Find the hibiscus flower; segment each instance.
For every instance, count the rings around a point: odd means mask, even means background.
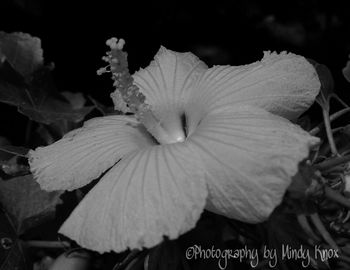
[[[174,239],[195,227],[204,209],[245,222],[256,223],[266,220],[274,209],[281,201],[292,177],[297,173],[299,163],[308,157],[309,150],[320,141],[289,121],[295,119],[313,103],[320,89],[320,81],[313,66],[302,56],[284,52],[280,54],[265,52],[262,60],[249,65],[239,66],[216,66],[209,68],[193,54],[175,52],[162,47],[148,67],[137,72],[127,80],[128,73],[115,67],[111,71],[115,76],[115,87],[128,89],[125,93],[115,91],[113,98],[118,107],[135,112],[135,116],[113,115],[96,118],[85,122],[84,126],[67,134],[60,140],[49,146],[40,147],[28,154],[32,173],[44,190],[71,190],[79,188],[103,175],[98,183],[85,197],[61,227],[59,232],[77,241],[81,246],[101,252],[113,251],[119,252],[130,249],[155,246],[165,238]],[[124,59],[112,58],[122,51],[123,43],[113,40],[108,43],[112,48],[107,60],[112,64]]]

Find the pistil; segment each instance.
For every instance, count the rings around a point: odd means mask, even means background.
[[[174,112],[170,112],[161,119],[158,119],[153,112],[151,106],[145,102],[146,98],[140,91],[138,87],[134,83],[133,77],[129,73],[127,58],[127,53],[122,50],[126,42],[122,39],[112,38],[106,41],[106,45],[110,47],[110,51],[101,59],[108,63],[107,67],[102,68],[97,71],[98,76],[104,73],[112,73],[113,85],[116,89],[111,95],[116,110],[122,111],[124,113],[133,113],[137,119],[160,144],[168,144],[182,142],[186,139],[186,135],[181,123],[181,116]]]

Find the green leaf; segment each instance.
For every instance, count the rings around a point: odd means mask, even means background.
[[[10,179],[6,181],[0,180],[0,202],[6,211],[13,219],[15,223],[17,233],[20,234],[28,229],[38,225],[54,215],[56,205],[62,202],[59,197],[62,193],[62,191],[49,192],[42,190],[37,182],[33,178],[31,174]]]
[[[81,122],[87,114],[93,110],[94,106],[85,107],[78,109],[74,109],[72,105],[59,93],[56,91],[52,81],[51,72],[49,68],[42,68],[34,73],[32,78],[28,84],[20,84],[16,85],[12,83],[0,79],[0,101],[12,105],[17,106],[19,111],[34,121],[46,124],[50,124],[61,120],[65,120],[73,122]]]
[[[23,270],[28,269],[26,266],[26,261],[22,251],[22,249],[17,237],[15,230],[11,221],[7,214],[0,208],[0,270],[10,270],[14,269],[19,270]]]
[[[26,33],[17,32],[11,33],[0,32],[0,58],[2,63],[5,60],[11,65],[13,69],[26,78],[32,74],[36,70],[43,66],[44,59],[43,58],[43,51],[41,47],[41,40]]]

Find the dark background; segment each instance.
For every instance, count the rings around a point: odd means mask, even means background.
[[[131,72],[148,65],[161,45],[176,51],[191,51],[210,64],[229,64],[234,65],[247,64],[261,59],[263,50],[290,51],[315,60],[328,66],[332,72],[336,83],[336,91],[348,102],[349,86],[340,72],[347,62],[350,51],[350,9],[346,7],[346,1],[295,0],[283,1],[235,0],[203,2],[203,1],[110,1],[0,0],[0,31],[10,32],[17,31],[26,32],[41,39],[46,63],[55,62],[55,81],[61,91],[84,92],[105,103],[110,103],[109,94],[112,90],[112,84],[108,76],[100,77],[96,75],[96,70],[105,64],[100,60],[106,50],[105,41],[112,36],[125,39]],[[7,124],[22,123],[24,116],[17,115],[16,109],[1,104],[1,109],[6,110],[6,114],[2,113],[0,119],[2,123],[0,135],[4,134],[14,138],[15,143],[21,143],[18,135],[11,134],[2,128]]]

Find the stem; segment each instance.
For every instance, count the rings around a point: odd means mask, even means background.
[[[342,156],[329,159],[318,164],[315,164],[314,167],[317,170],[325,170],[335,166],[341,165],[346,163],[350,161],[350,155],[346,155],[348,156]]]
[[[310,217],[313,223],[325,241],[334,249],[338,250],[339,248],[329,233],[324,226],[318,214],[317,213],[313,213],[315,214],[310,215]]]
[[[343,152],[342,153],[343,157],[344,156],[350,153],[350,149],[346,150]]]
[[[25,243],[28,247],[45,248],[70,248],[70,243],[65,241],[45,241],[35,240],[31,240],[29,241],[25,241]]]
[[[300,225],[305,232],[307,234],[312,238],[317,241],[320,241],[320,239],[313,231],[305,215],[306,214],[299,214],[298,216],[297,214],[297,219]]]
[[[128,265],[141,253],[139,250],[132,250],[126,257],[122,262],[118,263],[114,266],[112,270],[119,270]]]
[[[150,255],[149,254],[145,257],[143,269],[149,269],[149,259]]]
[[[335,155],[339,155],[337,150],[336,147],[333,136],[330,123],[329,111],[323,108],[322,110],[326,132],[328,140],[331,150],[332,154]]]
[[[345,108],[335,113],[330,116],[330,120],[333,121],[335,120],[344,114],[350,111],[350,107],[346,107],[348,108]]]
[[[335,191],[329,187],[325,187],[325,196],[329,199],[338,203],[350,209],[350,200],[341,195],[340,193]]]
[[[350,108],[348,107],[346,108],[341,110],[333,114],[329,117],[330,121],[331,122],[335,120],[341,116],[348,112],[350,112]],[[310,135],[315,135],[319,132],[320,132],[321,129],[324,124],[325,123],[322,123],[320,124],[311,130],[309,131]]]
[[[346,108],[349,108],[348,104],[346,104],[343,100],[339,98],[339,96],[333,93],[330,95],[330,98],[334,98],[335,99],[342,105]]]
[[[333,134],[337,132],[345,130],[344,129],[344,127],[340,127],[332,129],[332,132]]]

